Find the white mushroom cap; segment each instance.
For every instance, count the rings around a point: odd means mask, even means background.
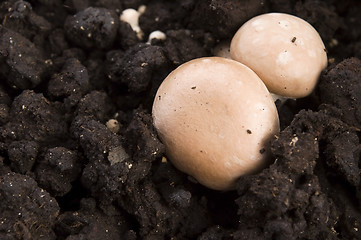
[[[304,97],[310,94],[313,90],[317,83],[318,78],[321,72],[327,65],[327,56],[325,48],[321,38],[315,29],[307,22],[297,17],[288,14],[278,13],[270,13],[255,17],[245,23],[237,32],[231,42],[231,54],[232,58],[250,67],[264,81],[270,92],[283,96],[295,98]]]
[[[114,133],[118,133],[120,129],[119,123],[118,121],[114,119],[111,119],[107,121],[106,124],[107,128],[112,132]]]
[[[167,155],[172,163],[180,170],[192,176],[203,185],[216,190],[228,190],[234,188],[236,180],[242,175],[255,173],[268,165],[268,144],[270,140],[279,130],[278,114],[273,100],[264,84],[254,72],[244,65],[235,61],[218,57],[211,57],[192,60],[182,65],[168,75],[159,88],[153,104],[153,117],[154,125],[158,132],[160,138],[165,145]]]
[[[150,44],[153,39],[165,40],[166,38],[166,34],[161,31],[157,30],[152,32],[149,35],[147,43]]]
[[[128,23],[131,27],[137,34],[138,39],[142,39],[143,37],[143,32],[140,27],[139,24],[139,17],[143,13],[134,9],[128,8],[130,9],[125,9],[120,16],[120,20]]]

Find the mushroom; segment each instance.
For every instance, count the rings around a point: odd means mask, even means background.
[[[154,125],[166,149],[166,153],[171,162],[180,170],[192,176],[200,183],[212,189],[219,190],[229,190],[234,188],[236,180],[243,175],[256,173],[269,164],[269,141],[279,130],[279,122],[277,110],[270,94],[265,85],[255,73],[243,64],[232,60],[218,57],[208,57],[193,60],[183,64],[168,75],[159,88],[156,94],[152,111]]]
[[[114,133],[118,133],[120,129],[119,122],[115,119],[111,119],[107,121],[106,124],[107,128],[112,132]]]
[[[288,14],[278,13],[268,13],[253,18],[245,23],[237,32],[234,36],[231,43],[230,50],[232,59],[241,62],[253,70],[263,80],[270,92],[286,97],[297,98],[304,97],[310,94],[316,85],[320,74],[327,65],[327,56],[325,48],[321,38],[316,30],[308,23],[300,18]]]
[[[141,5],[138,9],[138,11],[134,9],[131,8],[123,10],[121,15],[120,16],[120,20],[125,22],[129,24],[131,26],[132,30],[136,32],[137,34],[138,39],[142,39],[144,34],[142,30],[139,25],[139,18],[145,11],[146,7],[143,5]]]
[[[151,43],[153,39],[164,40],[166,39],[166,34],[161,31],[157,30],[152,32],[149,35],[148,39],[147,44],[151,44]]]

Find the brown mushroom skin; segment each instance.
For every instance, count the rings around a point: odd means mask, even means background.
[[[288,14],[278,13],[268,13],[253,18],[248,21],[237,31],[232,40],[230,50],[232,59],[236,60],[246,65],[254,71],[264,81],[270,92],[287,97],[296,98],[305,97],[311,93],[316,85],[320,74],[327,65],[327,57],[326,50],[321,38],[316,30],[308,23],[300,18]]]
[[[192,176],[200,183],[212,189],[219,190],[227,190],[234,189],[236,180],[243,175],[256,173],[269,164],[268,151],[269,140],[279,131],[279,123],[278,114],[272,98],[265,85],[254,72],[244,65],[235,61],[218,57],[210,57],[192,60],[180,66],[168,75],[159,88],[155,97],[152,112],[154,125],[160,137],[166,148],[166,153],[171,162],[180,170]]]

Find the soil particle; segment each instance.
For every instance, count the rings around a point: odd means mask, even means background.
[[[30,2],[24,1],[18,1],[14,0],[7,2],[3,3],[0,7],[1,10],[5,11],[3,22],[3,27],[13,30],[20,34],[24,37],[32,41],[37,47],[41,47],[44,43],[52,28],[52,24],[43,17],[38,15],[32,10],[32,6]]]
[[[67,43],[64,30],[59,28],[60,29],[54,29],[49,35],[49,43],[50,51],[53,53],[51,54],[61,55],[63,51],[64,51],[69,48],[69,44]]]
[[[335,175],[341,177],[351,185],[357,187],[360,183],[360,171],[359,167],[360,149],[359,140],[357,132],[353,131],[348,131],[347,128],[336,133],[327,136],[327,143],[324,151],[326,163],[334,172]]]
[[[130,92],[139,93],[147,90],[152,81],[160,82],[160,78],[165,74],[159,74],[168,64],[168,59],[165,55],[165,51],[162,47],[145,44],[138,44],[131,48],[122,55],[120,54],[113,54],[107,58],[110,62],[108,72],[108,76],[111,81],[121,84],[125,84]]]
[[[164,2],[158,1],[149,1],[146,5],[146,11],[140,16],[139,20],[139,24],[141,28],[147,37],[152,31],[159,30],[165,33],[167,30],[171,30],[184,28],[183,21],[186,21],[189,16],[189,12],[193,7],[194,4],[193,1],[187,0],[178,0],[174,1],[168,1]]]
[[[334,8],[329,6],[328,2],[318,1],[307,0],[302,3],[298,1],[295,5],[293,14],[298,16],[310,23],[313,27],[317,29],[326,46],[326,44],[330,42],[336,31],[343,23],[340,17],[336,13]],[[325,21],[327,18],[327,22]]]
[[[98,91],[93,91],[83,97],[80,101],[75,112],[77,116],[78,115],[90,116],[99,121],[100,122],[104,123],[110,117],[111,113],[115,111],[115,107],[112,103],[108,96],[104,92]]]
[[[51,98],[56,99],[63,99],[67,106],[68,109],[76,105],[80,100],[82,96],[88,92],[90,87],[88,73],[87,69],[80,63],[80,61],[74,58],[69,58],[71,59],[67,59],[60,73],[53,75],[48,83],[48,87],[47,92]]]
[[[120,44],[123,49],[127,49],[134,45],[138,43],[140,43],[140,41],[137,35],[137,34],[131,27],[128,23],[121,21],[120,20],[119,29],[119,33],[120,37],[119,38]]]
[[[10,109],[8,105],[4,104],[0,104],[0,125],[1,125],[5,124],[8,120],[9,115],[9,111]]]
[[[82,11],[91,6],[104,8],[111,9],[115,10],[118,14],[121,11],[122,7],[122,2],[124,2],[125,1],[115,0],[97,0],[93,1],[85,0],[65,0],[64,3],[69,11],[74,13]]]
[[[291,13],[293,9],[294,1],[284,0],[269,0],[268,4],[271,12],[276,10],[276,8],[279,12],[290,13]]]
[[[320,154],[325,154],[324,145],[332,135],[341,130],[352,131],[348,126],[341,121],[331,117],[323,112],[301,111],[292,122],[278,137],[272,144],[272,151],[276,158],[276,162],[267,169],[257,175],[240,178],[238,191],[240,196],[236,201],[239,206],[240,221],[244,221],[245,226],[257,229],[250,232],[248,236],[242,232],[243,240],[252,237],[257,230],[263,233],[259,236],[264,239],[296,239],[300,237],[307,239],[315,239],[322,236],[328,239],[336,239],[337,235],[333,229],[339,221],[337,207],[318,179],[319,168],[327,168],[327,161],[319,158]],[[308,149],[306,153],[303,149]]]
[[[11,100],[6,90],[2,87],[0,87],[0,104],[4,104],[8,106],[11,104]]]
[[[133,135],[136,142],[128,142],[132,148],[129,152],[134,160],[132,167],[128,175],[125,190],[117,201],[124,209],[128,209],[129,213],[135,216],[139,224],[139,230],[145,239],[161,239],[169,235],[189,238],[194,236],[204,229],[208,221],[204,200],[197,197],[193,197],[190,191],[182,188],[177,188],[180,179],[184,180],[174,169],[169,163],[160,163],[159,157],[164,154],[164,148],[157,138],[154,129],[151,124],[151,117],[143,111],[139,110],[134,113],[134,117],[129,125],[125,134],[126,137]],[[152,168],[151,162],[157,170],[156,178],[160,185],[156,186],[148,176]],[[168,174],[170,170],[170,178],[165,177],[164,174]],[[171,227],[170,233],[164,229]]]
[[[360,147],[358,143],[358,130],[336,118],[327,114],[327,111],[314,112],[310,111],[301,111],[295,118],[289,127],[288,127],[281,133],[279,138],[274,142],[272,150],[276,156],[282,155],[287,157],[288,160],[277,158],[276,164],[271,167],[271,169],[279,165],[278,169],[292,166],[294,174],[291,176],[296,177],[292,181],[298,191],[302,193],[296,201],[306,202],[308,206],[302,214],[307,222],[305,229],[300,228],[301,232],[307,233],[309,239],[317,238],[317,236],[326,236],[326,238],[333,239],[338,235],[348,234],[349,223],[342,221],[343,214],[342,213],[343,206],[340,205],[339,195],[335,191],[330,189],[334,188],[335,179],[339,179],[336,187],[348,188],[352,188],[359,185],[359,171],[358,163]],[[302,164],[296,164],[303,159],[298,157],[300,152],[297,148],[307,148],[311,156],[304,158],[308,160]],[[351,201],[358,198],[358,195],[346,195],[342,201]],[[294,145],[292,140],[297,136],[298,140]],[[289,141],[282,139],[286,135]],[[313,143],[314,147],[306,146]],[[303,209],[298,206],[297,211]],[[289,201],[291,207],[293,200]],[[289,159],[292,163],[288,163]],[[304,151],[301,152],[305,155]]]
[[[1,203],[0,210],[1,214],[0,227],[0,239],[56,239],[56,236],[52,229],[59,213],[59,207],[56,200],[45,191],[37,186],[37,183],[32,178],[16,173],[8,173],[0,177],[0,199]]]
[[[65,63],[60,73],[53,75],[51,80],[49,82],[48,88],[48,92],[51,97],[59,98],[60,97],[65,98],[63,97],[68,97],[73,94],[79,94],[81,95],[85,93],[89,90],[89,81],[87,69],[81,64],[79,60],[73,58],[69,58]]]
[[[93,196],[102,199],[100,204],[104,205],[108,205],[118,197],[128,176],[129,171],[133,166],[133,161],[125,161],[128,159],[123,159],[118,161],[114,161],[114,156],[118,155],[112,151],[119,151],[119,148],[123,148],[119,137],[111,132],[104,124],[97,121],[93,117],[78,115],[72,124],[71,129],[72,134],[79,144],[83,152],[86,153],[86,157],[88,160],[82,174],[81,179],[83,186],[89,190]],[[112,157],[108,159],[110,155]]]
[[[5,90],[0,86],[0,126],[4,124],[8,121],[9,114],[11,101],[9,96]]]
[[[361,60],[356,58],[351,58],[343,61],[322,76],[319,85],[321,102],[327,104],[326,108],[330,106],[339,109],[340,117],[346,123],[357,128],[361,129],[361,107],[360,109],[361,101],[361,84],[360,80],[361,76]]]
[[[132,139],[132,141],[127,141],[127,147],[130,151],[132,156],[137,159],[143,158],[148,160],[146,161],[153,161],[160,157],[164,154],[164,147],[162,143],[160,143],[155,130],[152,123],[152,119],[149,113],[146,112],[142,109],[138,109],[133,112],[133,117],[130,122],[123,136],[127,139]],[[129,137],[133,135],[133,138]]]
[[[72,187],[71,183],[78,178],[80,172],[81,162],[78,156],[78,152],[67,149],[63,147],[56,147],[47,150],[44,157],[39,161],[35,169],[36,179],[41,187],[46,190],[54,196],[62,196],[69,192]]]
[[[203,29],[212,33],[217,39],[224,38],[228,38],[237,31],[238,28],[245,22],[251,18],[262,13],[266,12],[268,8],[265,1],[261,0],[252,1],[250,0],[234,1],[226,0],[228,1],[220,0],[209,0],[205,1],[196,1],[196,3],[189,20],[189,27],[192,29]]]
[[[10,162],[10,166],[13,172],[24,174],[31,171],[36,159],[39,149],[37,142],[33,141],[19,140],[21,141],[14,141],[9,144],[8,149],[8,154]]]
[[[84,198],[81,202],[79,211],[74,212],[68,211],[60,215],[57,222],[55,226],[55,231],[60,238],[69,240],[82,239],[126,239],[128,238],[123,238],[127,229],[127,224],[122,216],[121,212],[114,210],[110,213],[110,211],[107,215],[100,211],[96,207],[96,203],[95,199],[91,198]]]
[[[30,140],[38,142],[50,142],[56,139],[66,137],[67,128],[64,117],[61,110],[58,109],[56,105],[44,97],[43,94],[38,94],[31,90],[25,90],[18,96],[14,100],[11,106],[9,117],[12,120],[3,126],[2,135],[1,139],[7,140],[6,138],[17,140]]]
[[[83,46],[87,48],[100,48],[102,49],[111,47],[114,41],[116,36],[119,23],[119,19],[113,11],[103,8],[97,8],[89,7],[84,10],[79,12],[73,16],[68,17],[65,22],[64,29],[66,30],[66,34],[67,38],[75,44],[79,46]]]
[[[45,59],[41,51],[29,40],[18,33],[12,31],[0,25],[0,62],[2,66],[0,69],[0,77],[6,80],[10,87],[18,89],[27,89],[36,87],[43,79],[46,69]]]
[[[85,116],[79,115],[74,120],[71,126],[70,130],[74,138],[78,141],[81,148],[86,152],[86,156],[90,162],[99,162],[106,163],[108,162],[106,157],[110,150],[114,147],[120,145],[120,140],[118,136],[113,134],[104,124],[97,121],[93,118],[89,116]]]
[[[209,49],[209,46],[214,45],[214,40],[211,35],[206,34],[202,31],[195,31],[185,30],[170,30],[166,32],[167,38],[164,44],[167,52],[167,55],[173,64],[179,65],[192,59],[202,57],[209,56],[209,52],[205,49]]]

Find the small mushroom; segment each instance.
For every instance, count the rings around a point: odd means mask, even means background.
[[[180,66],[168,75],[159,88],[155,97],[152,112],[154,125],[160,137],[166,148],[166,153],[171,162],[180,170],[190,175],[203,185],[216,190],[229,190],[234,188],[236,180],[241,176],[258,172],[269,164],[269,141],[279,130],[279,123],[278,114],[272,98],[265,85],[255,73],[243,64],[232,60],[218,57],[209,57],[192,60]]]
[[[153,39],[164,40],[166,39],[166,34],[161,31],[157,30],[152,32],[149,35],[147,43],[150,44],[151,44],[151,43]]]
[[[106,124],[107,128],[112,132],[114,133],[118,133],[120,129],[119,123],[118,121],[114,119],[111,119],[107,121]]]
[[[131,9],[131,8],[123,10],[122,14],[120,16],[120,20],[128,23],[131,27],[137,34],[138,39],[142,39],[144,34],[142,30],[139,25],[139,17],[144,13],[146,8],[145,7],[144,5],[143,5],[139,7],[138,11],[134,9]]]
[[[270,92],[286,97],[297,98],[304,97],[310,94],[316,85],[321,71],[327,67],[327,57],[326,50],[321,38],[316,30],[308,23],[300,18],[288,14],[278,13],[268,13],[253,18],[245,23],[237,32],[232,40],[230,49],[232,59],[240,62],[251,68],[264,81]]]

